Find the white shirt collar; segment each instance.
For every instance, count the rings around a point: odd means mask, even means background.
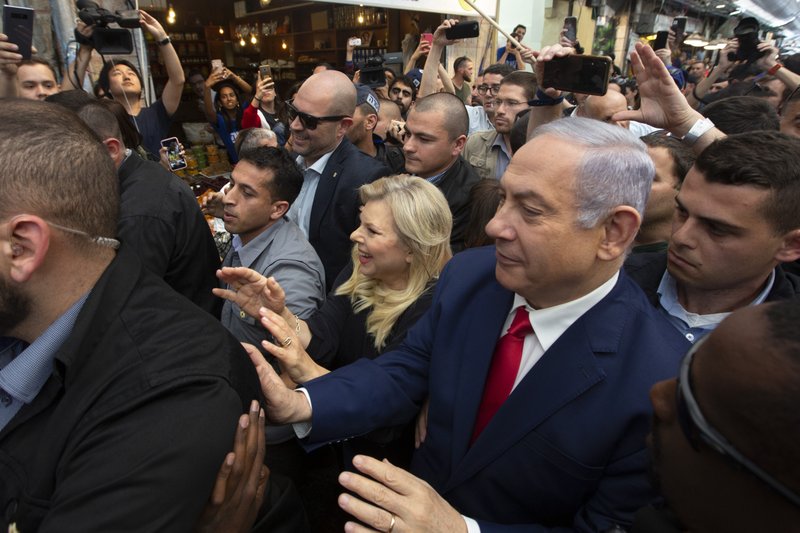
[[[334,149],[327,153],[322,156],[310,166],[306,166],[305,159],[303,156],[298,156],[296,162],[299,166],[302,171],[308,170],[312,170],[321,175],[323,172],[332,154],[338,147],[341,142],[341,139]]]
[[[514,301],[510,312],[513,313],[519,306],[524,305],[528,311],[532,326],[542,348],[546,352],[568,328],[584,314],[609,294],[616,284],[620,273],[616,272],[610,279],[589,293],[575,300],[544,309],[533,309],[521,295],[515,294]]]

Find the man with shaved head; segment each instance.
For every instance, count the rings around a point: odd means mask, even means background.
[[[298,154],[297,163],[304,175],[304,181],[299,195],[286,215],[303,230],[320,258],[325,269],[326,286],[333,287],[336,277],[348,261],[350,254],[350,234],[358,225],[358,206],[357,189],[362,185],[390,173],[383,164],[361,152],[345,137],[351,126],[356,105],[356,90],[352,82],[342,72],[327,70],[313,75],[302,84],[294,99],[286,103],[294,151]]]
[[[407,136],[403,149],[406,160],[405,167],[407,172],[426,179],[437,186],[444,194],[453,215],[453,229],[451,235],[451,245],[455,253],[463,248],[463,237],[469,214],[469,194],[472,187],[480,178],[471,165],[460,156],[466,143],[469,124],[469,118],[462,101],[451,93],[436,93],[418,100],[409,113],[406,124]]]
[[[597,120],[622,127],[628,128],[628,121],[613,121],[612,117],[615,113],[627,110],[627,101],[624,95],[615,91],[608,91],[604,96],[591,95],[586,98],[577,109],[576,116],[580,116]]]

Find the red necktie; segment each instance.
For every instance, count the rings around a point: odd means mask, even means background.
[[[517,310],[508,332],[498,340],[486,381],[471,440],[472,444],[510,394],[517,376],[520,366],[525,336],[533,332],[528,312],[524,306],[520,306]]]

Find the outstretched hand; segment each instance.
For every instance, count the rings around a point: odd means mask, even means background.
[[[639,90],[641,101],[640,109],[617,112],[612,117],[613,121],[633,120],[646,123],[654,127],[666,129],[679,136],[684,136],[695,122],[702,117],[699,113],[692,109],[669,73],[665,65],[650,47],[642,43],[636,43],[635,51],[631,52],[631,62]]]
[[[250,531],[262,504],[269,475],[269,469],[264,465],[265,445],[265,415],[257,401],[252,400],[249,413],[240,416],[235,436],[233,451],[227,454],[218,474],[209,500],[198,522],[196,530],[199,533],[245,533]]]
[[[251,317],[259,319],[259,309],[264,306],[278,314],[282,314],[285,308],[285,292],[273,277],[267,278],[254,270],[244,267],[225,267],[217,271],[217,278],[228,285],[230,289],[215,288],[211,290],[215,296],[223,298],[232,302]]]
[[[281,368],[295,384],[302,384],[328,372],[328,370],[318,365],[303,348],[301,341],[294,329],[289,326],[284,318],[265,308],[261,308],[260,313],[262,324],[277,342],[273,343],[266,340],[262,341],[262,347],[277,359]]]
[[[341,508],[369,527],[367,528],[349,521],[346,530],[356,532],[369,531],[391,531],[398,533],[425,531],[430,532],[467,532],[466,523],[462,516],[439,495],[429,484],[406,471],[393,465],[387,460],[382,461],[358,454],[353,460],[353,464],[363,475],[344,471],[339,477],[340,485],[357,495],[362,499],[348,494],[339,495],[339,504]]]
[[[142,28],[152,35],[156,42],[163,40],[167,35],[167,34],[162,25],[153,17],[144,10],[139,10],[140,19],[139,21]]]
[[[255,367],[260,382],[266,405],[266,415],[270,422],[282,424],[311,421],[311,407],[305,395],[287,387],[272,367],[256,347],[246,343],[242,344]]]

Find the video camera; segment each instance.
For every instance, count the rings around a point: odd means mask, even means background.
[[[87,25],[95,25],[91,38],[85,37],[75,29],[75,40],[81,44],[91,45],[99,54],[130,54],[133,50],[132,36],[129,31],[123,28],[140,28],[138,11],[132,10],[112,12],[101,7],[96,3],[90,0],[78,0],[76,4],[78,9],[78,17]],[[117,24],[122,28],[116,29],[106,27],[113,22]]]
[[[734,35],[738,41],[738,48],[736,53],[730,52],[728,56],[729,61],[744,61],[748,63],[754,63],[763,56],[765,52],[760,52],[757,47],[760,42],[758,37],[759,29],[758,21],[752,17],[746,17],[741,20],[734,30]]]
[[[384,70],[384,58],[380,55],[374,55],[366,59],[366,66],[360,70],[360,83],[366,85],[372,89],[386,86],[386,78]]]

